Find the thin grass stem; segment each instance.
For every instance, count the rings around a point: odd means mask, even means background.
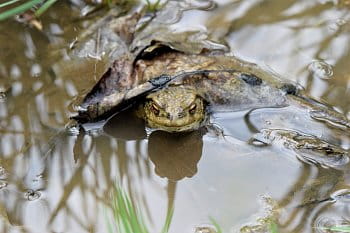
[[[25,12],[27,10],[28,10],[37,4],[41,3],[44,0],[31,0],[16,7],[8,10],[0,14],[0,21],[4,20],[17,14],[19,14]]]
[[[10,0],[12,1],[8,1],[4,3],[2,3],[0,4],[0,8],[10,5],[19,1],[21,0]]]
[[[36,18],[37,17],[41,16],[44,12],[54,4],[57,0],[49,0],[43,4],[35,13]]]
[[[340,224],[340,226],[324,227],[320,227],[317,229],[328,230],[335,232],[350,232],[350,227],[349,225],[345,225],[341,226]]]
[[[172,219],[174,211],[174,209],[172,208],[168,211],[167,212],[166,219],[163,227],[161,232],[164,233],[168,233]]]
[[[220,226],[216,220],[212,217],[209,217],[209,219],[214,226],[216,231],[218,232],[216,233],[222,233],[222,230]]]

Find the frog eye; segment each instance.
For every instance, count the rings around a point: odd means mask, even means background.
[[[194,114],[196,110],[197,106],[195,103],[193,104],[189,107],[189,112],[190,114]]]
[[[152,103],[150,108],[152,112],[156,115],[159,115],[160,111],[157,105],[153,103]]]

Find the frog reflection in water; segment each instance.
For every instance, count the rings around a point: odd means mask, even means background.
[[[197,165],[202,156],[203,142],[202,136],[205,132],[202,130],[198,130],[190,132],[180,133],[171,133],[158,130],[153,132],[147,136],[144,122],[134,114],[133,109],[129,109],[113,117],[104,127],[104,132],[110,136],[123,141],[126,140],[142,140],[146,138],[148,139],[148,156],[155,166],[155,173],[161,177],[165,177],[174,182],[178,181],[186,177],[191,177],[195,175],[197,171]]]

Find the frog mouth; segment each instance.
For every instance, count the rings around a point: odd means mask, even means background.
[[[202,119],[198,120],[194,120],[189,122],[185,124],[172,124],[174,125],[170,124],[172,123],[164,124],[160,122],[154,121],[152,119],[148,119],[147,122],[146,121],[148,127],[159,130],[170,132],[177,132],[194,131],[198,129],[202,126],[203,126],[206,121],[206,117],[204,116]]]

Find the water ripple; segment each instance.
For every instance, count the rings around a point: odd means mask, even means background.
[[[331,231],[328,229],[337,225],[337,221],[334,219],[327,217],[321,216],[315,220],[315,228],[317,233],[327,233]]]
[[[333,69],[331,65],[323,61],[315,60],[309,64],[308,68],[310,72],[314,77],[315,78],[323,79],[324,80],[328,80],[332,78],[333,74]]]
[[[349,225],[348,221],[343,218],[337,218],[339,219],[334,218],[331,216],[319,216],[315,221],[315,226],[314,224],[315,232],[320,233],[342,232],[349,232],[344,230],[347,229]]]
[[[350,190],[348,189],[342,189],[340,190],[339,190],[335,192],[331,195],[331,198],[336,201],[338,201],[344,203],[350,203]]]

